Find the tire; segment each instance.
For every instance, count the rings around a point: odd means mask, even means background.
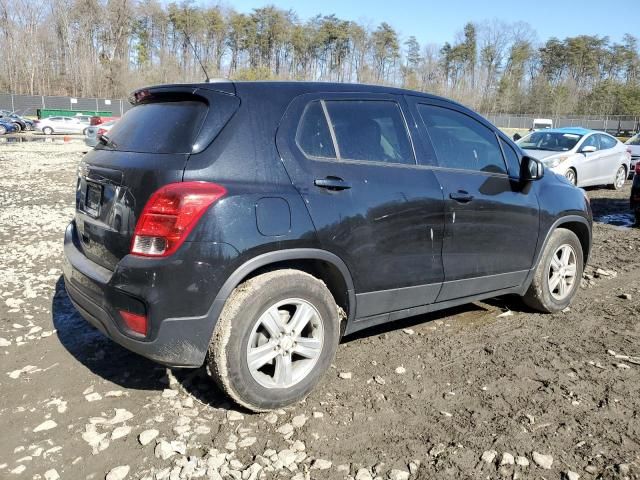
[[[46,135],[51,135],[55,132],[54,131],[51,127],[45,127],[42,129],[42,133]]]
[[[614,190],[619,190],[623,188],[627,177],[627,170],[625,166],[621,165],[617,170],[612,184],[609,185],[609,188],[612,188]]]
[[[558,228],[552,234],[542,254],[534,275],[533,281],[523,298],[525,303],[533,309],[546,313],[554,313],[565,309],[571,302],[580,286],[584,267],[582,246],[577,236],[570,230]],[[574,270],[571,284],[569,285],[571,269],[565,267],[562,273],[558,273],[558,265],[563,263],[561,256],[565,251],[569,251],[569,265],[573,257]],[[562,278],[555,284],[555,273],[559,274]],[[567,287],[563,293],[561,289],[563,281]],[[555,256],[554,266],[551,265]]]
[[[308,274],[297,270],[286,269],[269,272],[250,279],[237,287],[227,300],[213,333],[207,361],[210,373],[220,388],[238,404],[253,411],[267,411],[280,408],[303,400],[311,391],[330,367],[339,343],[340,327],[338,308],[331,294],[323,282]],[[307,313],[308,321],[300,324],[305,326],[300,336],[289,336],[281,333],[291,327],[289,321],[295,321],[297,311]],[[273,358],[265,363],[256,360],[257,367],[250,368],[248,359],[250,348],[258,349],[270,344],[275,347],[262,348],[267,358]],[[314,345],[315,359],[306,358],[294,352],[304,347],[301,342],[303,337],[307,346]],[[278,371],[290,373],[278,376]],[[269,331],[279,331],[274,336]],[[276,314],[271,317],[268,310]]]
[[[16,133],[19,133],[23,131],[22,126],[18,123],[14,123],[15,126],[17,130]]]
[[[7,133],[7,130],[5,126],[4,125],[0,125],[0,135],[3,135]]]
[[[565,177],[572,185],[577,186],[577,174],[574,168],[569,168],[565,173]]]

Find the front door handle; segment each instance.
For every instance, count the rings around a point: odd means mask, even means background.
[[[467,203],[473,200],[474,196],[469,194],[468,192],[461,190],[457,191],[459,192],[454,193],[450,193],[450,198],[455,201],[461,203]]]
[[[318,187],[323,188],[330,190],[337,191],[349,189],[351,188],[351,184],[342,179],[342,178],[330,176],[322,179],[316,179],[313,184]]]

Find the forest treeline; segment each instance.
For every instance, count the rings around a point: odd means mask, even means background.
[[[0,0],[0,91],[22,94],[63,95],[114,98],[126,96],[132,89],[148,84],[202,80],[204,76],[194,52],[200,57],[211,77],[242,79],[287,79],[387,84],[444,95],[485,113],[604,114],[640,115],[640,56],[638,39],[628,33],[617,43],[606,37],[588,34],[561,39],[553,38],[540,42],[533,27],[525,23],[507,23],[497,20],[465,23],[446,44],[420,44],[412,32],[399,32],[386,22],[370,25],[325,14],[302,20],[295,11],[266,6],[244,14],[227,6],[195,4],[192,0],[166,4],[153,0]]]

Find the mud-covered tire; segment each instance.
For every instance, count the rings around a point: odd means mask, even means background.
[[[324,283],[311,275],[297,270],[285,269],[265,273],[252,278],[238,286],[228,298],[214,330],[207,358],[209,372],[220,388],[238,404],[253,411],[266,411],[280,408],[303,400],[318,383],[333,361],[340,337],[340,321],[339,310],[330,292]],[[312,369],[295,384],[286,388],[266,387],[255,378],[255,369],[250,371],[248,357],[249,343],[255,334],[256,326],[265,313],[275,305],[289,299],[299,299],[314,307],[322,326],[322,346]]]
[[[558,228],[551,235],[538,263],[532,282],[523,298],[524,302],[533,309],[546,313],[554,313],[565,309],[571,302],[580,287],[584,266],[582,246],[577,236],[572,231],[562,228]],[[555,254],[564,246],[569,246],[575,257],[575,277],[570,289],[564,298],[558,299],[552,292],[550,286],[551,277],[553,276],[551,264]]]

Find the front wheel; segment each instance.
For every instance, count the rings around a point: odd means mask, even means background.
[[[525,303],[532,308],[547,313],[553,313],[563,310],[570,304],[580,285],[583,271],[583,251],[578,237],[570,230],[558,228],[552,234],[543,252],[535,272],[533,280],[528,290],[524,296]]]
[[[577,184],[577,177],[576,172],[573,168],[569,168],[565,174],[566,179],[573,185],[576,186]]]
[[[43,134],[48,135],[52,135],[54,132],[52,128],[50,127],[44,127],[42,130]]]
[[[619,190],[623,188],[627,175],[627,171],[625,166],[621,165],[616,172],[613,183],[609,186],[615,190]]]
[[[331,365],[339,342],[340,330],[338,308],[331,294],[323,282],[304,272],[287,269],[265,273],[250,279],[236,288],[227,301],[215,328],[209,350],[208,365],[212,376],[221,389],[239,404],[253,411],[263,411],[277,409],[300,401],[308,395]]]

